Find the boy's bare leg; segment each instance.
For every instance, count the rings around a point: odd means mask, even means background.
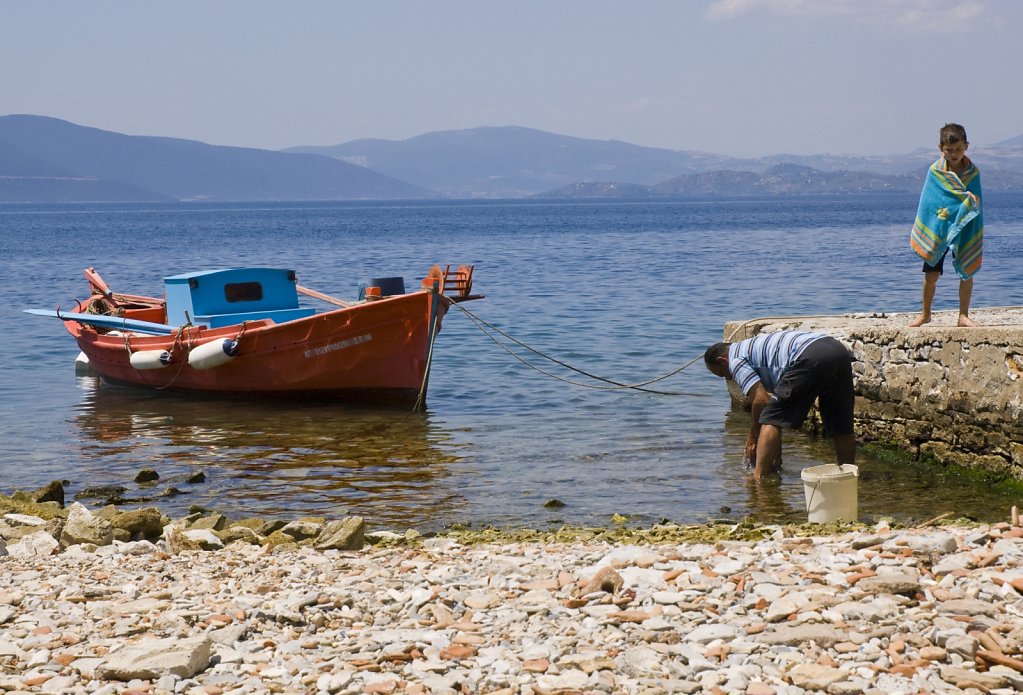
[[[958,326],[963,327],[975,327],[979,325],[968,316],[972,296],[973,284],[973,278],[969,279],[960,281],[959,294],[959,309]]]
[[[931,309],[937,283],[940,273],[936,272],[924,272],[923,296],[922,311],[920,316],[908,324],[909,327],[919,327],[931,321]]]

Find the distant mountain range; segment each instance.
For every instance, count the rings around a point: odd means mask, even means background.
[[[454,198],[519,198],[523,197],[624,198],[744,195],[919,191],[925,169],[938,157],[937,147],[888,156],[777,155],[756,159],[741,159],[692,150],[681,151],[643,147],[619,141],[601,141],[558,135],[520,127],[484,127],[475,129],[429,133],[401,141],[364,139],[333,146],[292,147],[285,151],[320,154],[364,166]],[[1023,190],[1023,135],[990,147],[971,147],[970,154],[982,169],[985,190]]]
[[[401,141],[365,139],[328,147],[311,146],[290,148],[285,151],[319,154],[362,166],[413,182],[429,182],[424,187],[458,198],[521,198],[576,182],[612,179],[650,185],[678,175],[701,172],[719,168],[740,166],[734,158],[700,152],[649,148],[618,141],[603,141],[571,137],[520,127],[482,127],[467,130],[434,132]],[[755,162],[741,162],[754,167]]]
[[[175,200],[243,201],[353,199],[413,199],[438,197],[437,194],[373,171],[337,160],[315,155],[286,153],[259,149],[214,146],[194,141],[157,137],[130,136],[77,125],[57,119],[25,115],[0,116],[0,202],[162,201]]]
[[[681,151],[638,146],[624,142],[584,139],[517,127],[489,127],[429,133],[401,141],[366,139],[330,146],[302,146],[279,151],[217,146],[183,139],[123,135],[38,115],[0,116],[0,202],[161,201],[186,200],[234,201],[564,197],[571,198],[664,198],[744,195],[845,193],[919,191],[924,170],[938,154],[935,148],[888,156],[780,155],[755,159],[741,159],[692,150]],[[1023,140],[1022,136],[986,147],[972,146],[969,154],[983,170],[985,190],[1023,190]]]
[[[535,197],[556,198],[673,198],[686,197],[778,195],[919,192],[922,181],[921,174],[884,175],[846,170],[830,172],[796,164],[778,164],[762,172],[722,170],[676,177],[651,186],[598,182],[578,183],[541,194]],[[1023,183],[1023,173],[1018,177]]]

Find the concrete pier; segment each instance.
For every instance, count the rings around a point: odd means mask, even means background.
[[[907,328],[915,313],[885,313],[794,317],[768,317],[726,323],[723,337],[732,343],[761,333],[790,329],[814,331],[830,334],[845,344],[854,356],[855,408],[857,438],[861,441],[877,441],[909,452],[916,458],[1004,475],[1023,481],[1023,306],[973,310],[970,317],[982,325],[973,329],[956,327],[957,312],[938,312],[931,323],[919,328]],[[734,405],[745,404],[741,393],[729,382]]]

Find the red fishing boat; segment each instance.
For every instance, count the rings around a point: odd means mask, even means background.
[[[92,293],[74,312],[32,309],[28,313],[61,318],[93,370],[106,381],[164,390],[194,392],[219,395],[318,398],[349,401],[395,401],[422,404],[426,395],[433,344],[445,314],[452,303],[482,298],[472,294],[472,265],[441,269],[436,265],[418,287],[407,293],[401,276],[369,280],[357,300],[347,301],[299,286],[294,270],[275,268],[233,268],[190,273],[164,278],[164,298],[114,293],[92,267],[85,271]],[[299,305],[299,293],[332,305],[324,311]]]

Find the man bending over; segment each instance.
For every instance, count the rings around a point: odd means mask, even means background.
[[[707,349],[704,356],[707,369],[717,376],[734,381],[752,403],[751,426],[745,449],[746,457],[755,462],[754,477],[758,480],[781,469],[781,428],[801,425],[813,403],[817,400],[826,436],[834,438],[837,463],[841,465],[855,463],[855,440],[853,426],[854,396],[850,352],[837,340],[824,334],[798,331],[782,331],[760,335],[735,343],[718,343]]]

